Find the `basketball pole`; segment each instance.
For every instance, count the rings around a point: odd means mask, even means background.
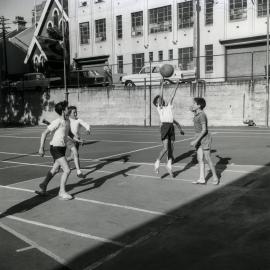
[[[267,0],[267,31],[266,48],[266,125],[268,128],[269,124],[269,0]]]
[[[194,3],[194,16],[195,20],[194,27],[194,50],[195,56],[196,74],[195,87],[197,97],[199,94],[199,89],[200,71],[200,13],[201,9],[200,4],[200,0],[195,0]]]

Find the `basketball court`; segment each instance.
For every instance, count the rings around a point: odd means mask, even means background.
[[[54,270],[59,269],[89,270],[94,269],[145,269],[149,270],[180,269],[270,269],[270,241],[269,219],[270,201],[269,168],[270,134],[269,129],[254,127],[210,127],[213,138],[212,157],[220,179],[220,185],[195,185],[191,182],[198,179],[199,171],[194,150],[189,144],[193,136],[193,127],[184,127],[185,135],[177,134],[174,153],[175,161],[173,165],[175,177],[171,179],[162,163],[159,176],[154,173],[153,164],[161,148],[159,127],[93,126],[91,135],[83,135],[87,143],[80,148],[81,167],[86,175],[86,179],[79,179],[73,169],[68,181],[67,191],[75,197],[70,201],[62,201],[58,199],[60,173],[48,185],[49,197],[40,197],[34,192],[52,164],[47,141],[45,158],[37,154],[41,133],[45,126],[27,128],[10,128],[0,129],[0,180],[0,239],[0,269]],[[211,175],[207,174],[207,180],[211,180]]]

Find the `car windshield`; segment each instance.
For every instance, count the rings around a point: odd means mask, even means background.
[[[150,67],[146,67],[142,68],[143,69],[139,72],[141,73],[139,74],[150,73]]]
[[[156,67],[153,67],[152,72],[153,73],[159,73],[160,69],[157,65]]]

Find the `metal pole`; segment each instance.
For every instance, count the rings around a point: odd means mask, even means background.
[[[146,77],[144,80],[144,127],[146,127]]]
[[[66,54],[65,37],[65,29],[64,16],[63,0],[61,0],[62,10],[62,34],[63,56],[63,76],[64,82],[65,96],[65,100],[68,101],[68,92],[66,78]]]
[[[150,61],[150,77],[149,92],[149,125],[151,128],[151,101],[152,97],[151,99],[152,84],[152,64],[151,66],[152,61]]]
[[[267,0],[267,33],[266,50],[266,125],[268,128],[269,124],[269,0]]]

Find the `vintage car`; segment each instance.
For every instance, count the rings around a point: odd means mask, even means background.
[[[40,73],[26,73],[20,81],[13,82],[9,85],[11,85],[12,89],[17,90],[44,90],[49,88],[57,82],[58,82],[62,81],[60,77],[46,78],[44,74]]]
[[[121,78],[121,82],[127,87],[142,86],[146,84],[147,85],[160,85],[160,83],[162,79],[162,77],[160,73],[160,67],[163,65],[157,65],[153,64],[150,69],[150,65],[147,65],[142,68],[138,74],[136,74],[126,75]],[[195,70],[180,70],[179,68],[175,68],[174,71],[173,75],[171,77],[165,78],[165,83],[169,84],[170,83],[174,83],[179,80],[187,80],[187,79],[191,80],[195,79]]]

